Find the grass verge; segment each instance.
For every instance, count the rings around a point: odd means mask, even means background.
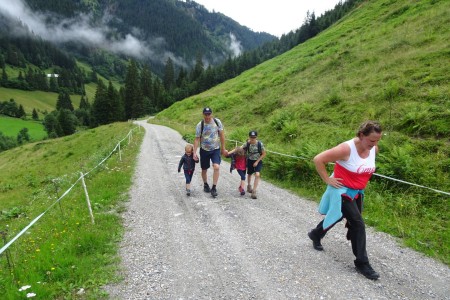
[[[26,145],[0,154],[0,211],[0,230],[7,235],[8,241],[12,238],[41,213],[47,212],[0,257],[0,289],[2,293],[2,299],[19,299],[26,298],[27,293],[35,293],[38,299],[99,299],[107,297],[101,286],[109,282],[117,280],[117,246],[122,234],[122,226],[120,214],[123,210],[135,165],[135,160],[144,132],[135,129],[131,139],[126,138],[121,144],[122,161],[116,151],[101,165],[95,168],[135,126],[128,123],[115,123],[62,138]],[[70,191],[59,203],[54,202],[80,177],[80,171],[85,173],[92,170],[85,178],[96,224],[91,223],[84,191],[80,181]],[[32,286],[26,290],[19,290],[25,286]]]

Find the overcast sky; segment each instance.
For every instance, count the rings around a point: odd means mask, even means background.
[[[300,27],[305,19],[308,10],[315,13],[316,18],[326,11],[333,9],[336,4],[340,2],[339,0],[279,0],[275,1],[267,0],[193,0],[202,5],[210,11],[220,12],[256,32],[266,32],[279,37],[283,34],[285,34]]]

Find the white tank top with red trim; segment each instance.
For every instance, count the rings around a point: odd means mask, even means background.
[[[355,143],[353,138],[351,140],[344,142],[350,146],[350,155],[349,159],[345,161],[343,160],[336,161],[336,164],[334,170],[334,177],[344,179],[340,182],[345,186],[354,189],[362,190],[366,187],[367,183],[375,171],[375,165],[376,147],[374,147],[370,150],[368,158],[361,158],[358,154]]]

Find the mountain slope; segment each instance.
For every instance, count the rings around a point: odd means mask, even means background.
[[[25,0],[32,9],[24,14],[25,22],[33,19],[41,24],[34,30],[39,30],[40,25],[45,29],[38,32],[43,38],[65,45],[66,49],[82,57],[87,58],[91,57],[98,48],[123,56],[130,56],[151,64],[154,71],[158,74],[170,56],[178,67],[191,68],[197,55],[202,54],[205,60],[210,64],[222,63],[228,56],[234,56],[243,51],[252,49],[268,41],[277,38],[266,33],[256,33],[223,15],[208,12],[204,7],[193,1],[151,0],[131,0],[117,1],[97,0],[85,1],[51,0],[47,1],[37,0]]]
[[[318,198],[324,188],[309,160],[318,152],[350,138],[364,119],[378,119],[383,125],[386,133],[380,144],[381,149],[377,172],[442,191],[450,191],[450,150],[448,138],[450,134],[450,59],[449,42],[450,3],[446,1],[400,1],[378,0],[367,1],[337,24],[312,39],[288,52],[262,64],[208,91],[175,104],[157,116],[157,120],[171,120],[184,125],[176,128],[191,135],[195,125],[201,117],[201,106],[210,105],[225,125],[227,138],[244,141],[249,130],[256,129],[269,150],[295,155],[306,159],[293,159],[269,154],[264,174],[297,188],[301,186],[304,192]],[[449,262],[449,232],[440,230],[447,227],[449,199],[433,192],[375,177],[369,188],[373,201],[366,204],[368,223],[405,239],[407,244]],[[428,229],[421,232],[421,226]]]

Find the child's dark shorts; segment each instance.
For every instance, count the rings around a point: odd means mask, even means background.
[[[261,172],[263,165],[262,161],[259,161],[259,162],[256,167],[253,167],[253,163],[254,164],[256,160],[252,160],[248,159],[247,162],[247,174],[249,174],[250,175],[255,173],[256,172]]]

